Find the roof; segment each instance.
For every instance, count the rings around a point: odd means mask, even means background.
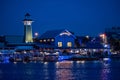
[[[40,39],[55,38],[56,36],[63,32],[66,31],[65,29],[60,29],[60,30],[50,30],[44,33],[40,36]],[[68,30],[67,30],[68,31]]]
[[[25,16],[30,16],[30,14],[28,13],[26,13]]]
[[[5,41],[8,43],[23,43],[24,37],[25,36],[19,35],[6,35],[5,37]]]
[[[18,46],[14,49],[18,51],[21,50],[33,50],[33,46]]]
[[[32,21],[32,19],[30,19],[30,16],[32,16],[28,13],[25,14],[25,19],[22,21]]]

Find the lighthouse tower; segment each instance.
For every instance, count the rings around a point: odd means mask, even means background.
[[[28,12],[25,16],[25,19],[23,20],[24,26],[24,41],[25,43],[29,43],[33,42],[32,33],[32,26],[31,26],[33,21],[32,20],[31,18],[30,20],[30,14]]]

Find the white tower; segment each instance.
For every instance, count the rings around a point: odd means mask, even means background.
[[[30,14],[28,12],[25,16],[25,19],[23,20],[24,24],[24,41],[25,43],[29,43],[33,42],[32,31],[32,26],[31,26],[33,21],[32,20],[31,18],[30,20]]]

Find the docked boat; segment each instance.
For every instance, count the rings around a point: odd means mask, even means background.
[[[44,61],[54,61],[52,62],[57,61],[58,61],[58,55],[45,55],[44,57]]]
[[[50,62],[58,61],[59,53],[60,52],[44,52],[44,57],[43,61],[49,61],[47,62],[51,61]]]

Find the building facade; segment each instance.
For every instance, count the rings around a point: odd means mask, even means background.
[[[76,38],[70,31],[66,30],[51,30],[53,31],[48,31],[44,33],[44,34],[40,36],[39,40],[40,44],[40,47],[45,48],[60,48],[64,49],[69,48],[74,48],[75,44],[75,40]]]

